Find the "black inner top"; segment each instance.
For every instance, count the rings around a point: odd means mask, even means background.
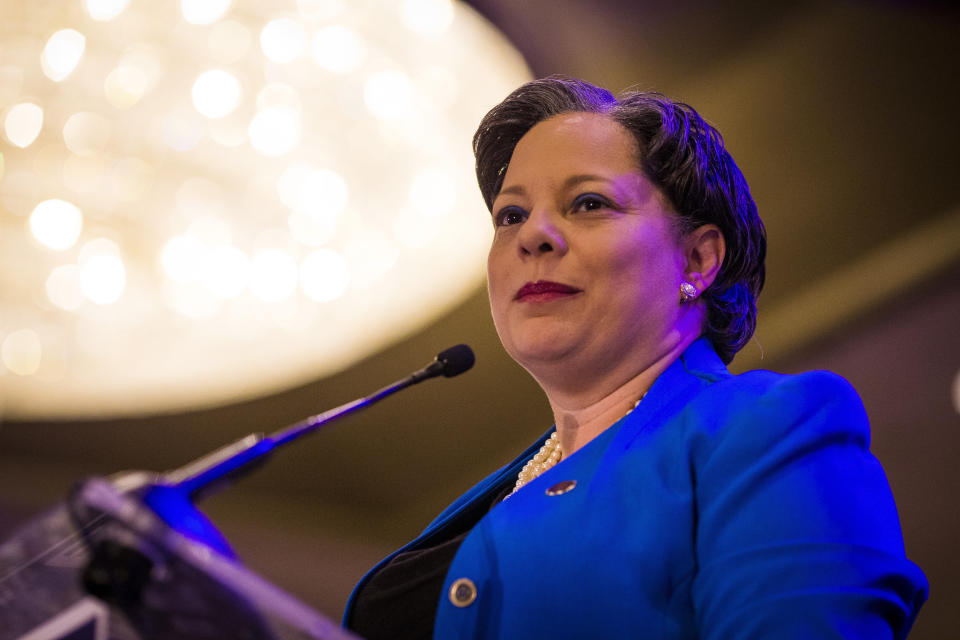
[[[512,489],[512,484],[497,494],[491,505],[470,508],[462,514],[446,529],[420,546],[398,554],[368,579],[355,596],[347,627],[368,640],[399,640],[431,638],[444,581],[459,546],[482,516],[507,496]]]

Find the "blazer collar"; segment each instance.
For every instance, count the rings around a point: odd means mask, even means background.
[[[701,337],[692,343],[655,381],[636,408],[602,432],[559,465],[557,469],[569,474],[575,468],[580,470],[594,468],[605,455],[614,454],[623,447],[628,447],[638,434],[665,421],[667,416],[687,404],[690,399],[706,386],[720,379],[731,375],[707,338]],[[503,477],[512,482],[522,466],[539,448],[555,429],[555,424],[517,459],[501,471]]]

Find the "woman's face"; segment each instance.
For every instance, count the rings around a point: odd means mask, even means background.
[[[520,141],[514,150],[502,187],[493,204],[495,234],[488,258],[488,283],[493,318],[501,340],[509,354],[538,378],[549,366],[563,363],[594,372],[620,365],[628,358],[644,367],[676,338],[679,313],[678,290],[686,265],[668,201],[639,169],[637,146],[629,131],[601,114],[577,113],[559,115],[537,124]]]

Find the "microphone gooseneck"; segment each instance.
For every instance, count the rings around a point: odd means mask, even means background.
[[[364,397],[319,414],[307,418],[267,436],[263,434],[250,434],[163,476],[161,480],[166,487],[174,487],[193,498],[207,492],[227,479],[232,479],[254,468],[255,464],[264,460],[272,451],[337,419],[371,405],[396,392],[430,378],[442,375],[449,378],[460,374],[470,369],[476,360],[470,346],[460,344],[440,352],[432,362],[409,376]]]

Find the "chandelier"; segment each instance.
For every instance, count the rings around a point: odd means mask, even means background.
[[[242,0],[4,2],[0,19],[0,414],[22,418],[87,417],[173,411],[238,401],[310,381],[348,366],[420,328],[477,290],[492,227],[474,183],[470,136],[485,112],[530,75],[521,57],[494,28],[465,4],[448,0],[307,0],[280,2]]]

